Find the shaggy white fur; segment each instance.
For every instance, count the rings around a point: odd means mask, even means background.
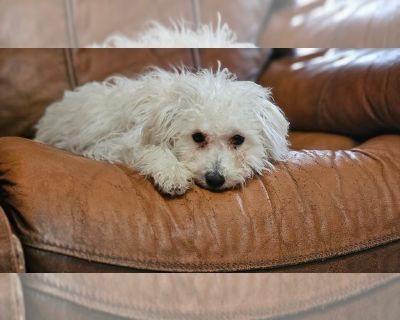
[[[94,48],[255,48],[256,46],[251,43],[238,42],[236,34],[230,28],[227,23],[222,23],[220,15],[218,15],[218,21],[215,30],[212,24],[202,24],[196,29],[192,29],[189,24],[183,21],[179,22],[172,22],[172,27],[169,28],[156,22],[151,22],[149,28],[135,37],[130,38],[122,34],[115,34],[108,37],[100,44],[96,43],[88,46]]]
[[[219,67],[217,71],[205,70],[194,73],[184,69],[168,71],[156,68],[134,79],[122,77],[112,77],[103,82],[90,82],[72,91],[66,92],[62,100],[51,105],[37,125],[36,140],[91,158],[116,163],[124,163],[153,179],[156,186],[164,193],[172,195],[183,194],[194,182],[206,188],[217,190],[221,190],[242,184],[255,173],[260,173],[265,169],[273,168],[272,161],[284,159],[288,151],[287,142],[288,123],[279,108],[272,103],[270,97],[270,90],[250,81],[237,81],[234,75],[227,70]]]

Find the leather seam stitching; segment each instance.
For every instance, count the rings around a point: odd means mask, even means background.
[[[68,46],[70,47],[77,48],[78,46],[78,40],[74,19],[74,6],[71,0],[64,0],[65,14],[65,18],[67,26],[67,32]]]
[[[69,85],[71,90],[73,90],[77,87],[77,83],[78,83],[76,74],[74,66],[72,49],[68,48],[64,48],[63,51],[64,51],[64,55],[66,71]]]
[[[302,263],[320,259],[332,258],[338,255],[344,255],[362,251],[374,247],[386,244],[400,239],[400,236],[397,232],[384,237],[380,237],[351,245],[344,246],[333,250],[325,251],[316,254],[298,255],[300,256],[284,259],[275,259],[246,262],[239,262],[206,263],[174,262],[168,261],[160,262],[155,259],[140,257],[134,258],[118,257],[108,254],[98,253],[88,250],[71,246],[65,246],[46,240],[36,238],[38,245],[43,245],[68,251],[70,255],[76,254],[77,258],[86,259],[81,255],[88,255],[94,258],[100,259],[105,258],[112,261],[107,263],[119,262],[122,263],[127,262],[143,264],[150,264],[156,266],[175,267],[209,267],[213,268],[222,267],[235,267],[240,268],[244,266],[255,267],[259,266],[261,267],[266,266],[271,267],[275,264],[279,264],[277,267]],[[47,250],[47,248],[42,248],[29,241],[27,238],[21,238],[26,245],[36,248]],[[57,249],[53,251],[57,253]]]

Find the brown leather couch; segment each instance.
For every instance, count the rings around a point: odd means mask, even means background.
[[[158,1],[136,0],[84,0],[40,0],[35,2],[28,0],[1,0],[0,5],[0,47],[28,48],[33,47],[71,47],[76,48],[103,41],[111,34],[118,32],[129,36],[133,36],[147,28],[149,21],[156,21],[166,25],[170,25],[171,20],[178,21],[183,19],[194,26],[199,23],[212,23],[216,26],[217,18],[217,11],[221,13],[224,22],[228,23],[236,32],[240,41],[254,42],[268,12],[272,0],[253,1],[229,0],[216,1],[212,0],[178,0]]]
[[[183,18],[191,24],[217,22],[217,11],[221,13],[222,19],[237,33],[239,41],[254,43],[260,47],[391,47],[398,47],[400,43],[400,11],[397,0],[312,0],[306,1],[284,0],[178,0],[158,1],[136,0],[40,0],[36,1],[26,0],[1,0],[0,5],[0,47],[28,48],[33,47],[70,47],[77,48],[100,42],[110,35],[117,32],[132,36],[144,30],[149,19],[169,25],[170,19],[178,20]]]
[[[14,274],[0,274],[0,307],[2,319],[35,320],[107,320],[140,319],[186,320],[197,319],[265,319],[320,320],[337,319],[370,320],[381,319],[396,320],[400,311],[399,297],[400,289],[399,274],[320,274],[278,273],[269,275],[263,274],[139,274],[135,274],[28,274],[19,276]]]
[[[149,270],[166,271],[235,271],[250,270],[316,272],[399,272],[400,268],[400,87],[400,50],[322,50],[309,56],[291,56],[270,60],[272,50],[264,49],[225,50],[200,50],[202,66],[215,65],[218,58],[242,79],[250,79],[273,88],[273,97],[285,112],[291,124],[292,151],[287,162],[278,164],[275,171],[253,179],[245,188],[221,193],[213,193],[197,187],[182,197],[173,199],[162,197],[147,180],[126,167],[90,160],[18,137],[0,137],[0,231],[0,267],[2,271],[63,272],[88,272]],[[195,64],[192,50],[5,50],[0,51],[0,132],[4,135],[32,136],[32,127],[48,103],[60,97],[63,90],[94,79],[101,79],[114,72],[129,74],[141,71],[148,64],[167,66],[169,62]]]

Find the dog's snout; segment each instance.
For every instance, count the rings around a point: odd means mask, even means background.
[[[225,182],[225,180],[224,176],[217,172],[209,172],[205,174],[205,179],[208,186],[213,189],[217,189],[221,187]]]

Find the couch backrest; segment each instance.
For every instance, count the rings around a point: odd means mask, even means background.
[[[268,58],[271,51],[267,49],[201,49],[196,53],[191,49],[30,49],[0,49],[0,136],[13,135],[17,136],[32,137],[34,132],[33,127],[42,115],[46,107],[56,100],[61,98],[65,90],[70,90],[89,81],[100,81],[114,74],[122,74],[130,76],[143,72],[151,65],[168,68],[172,65],[183,65],[194,69],[198,66],[215,69],[219,60],[242,80],[255,80],[258,76]]]
[[[284,58],[272,63],[260,79],[260,83],[265,86],[272,87],[274,97],[279,106],[283,109],[291,124],[291,129],[303,131],[319,131],[343,134],[355,138],[365,139],[383,133],[400,133],[400,49],[362,49],[350,50],[330,49],[320,51],[314,54],[298,57]]]
[[[151,20],[157,21],[163,24],[169,25],[171,20],[177,21],[184,20],[195,25],[200,22],[207,23],[211,22],[215,25],[217,21],[217,12],[221,13],[224,22],[228,23],[236,32],[240,41],[255,42],[264,17],[272,0],[250,1],[233,0],[225,1],[203,0],[170,0],[166,1],[130,0],[40,0],[36,1],[26,0],[1,0],[0,5],[0,47],[82,47],[97,42],[101,42],[112,33],[119,32],[132,36],[146,28],[146,24]]]
[[[148,21],[154,20],[167,25],[173,20],[184,19],[192,24],[217,22],[217,12],[221,13],[222,19],[237,33],[239,41],[256,43],[260,47],[398,47],[400,43],[400,13],[397,0],[316,0],[306,1],[284,0],[170,0],[166,1],[130,0],[15,0],[1,0],[0,5],[0,47],[81,47],[102,41],[111,34],[118,32],[131,36],[143,31]]]

